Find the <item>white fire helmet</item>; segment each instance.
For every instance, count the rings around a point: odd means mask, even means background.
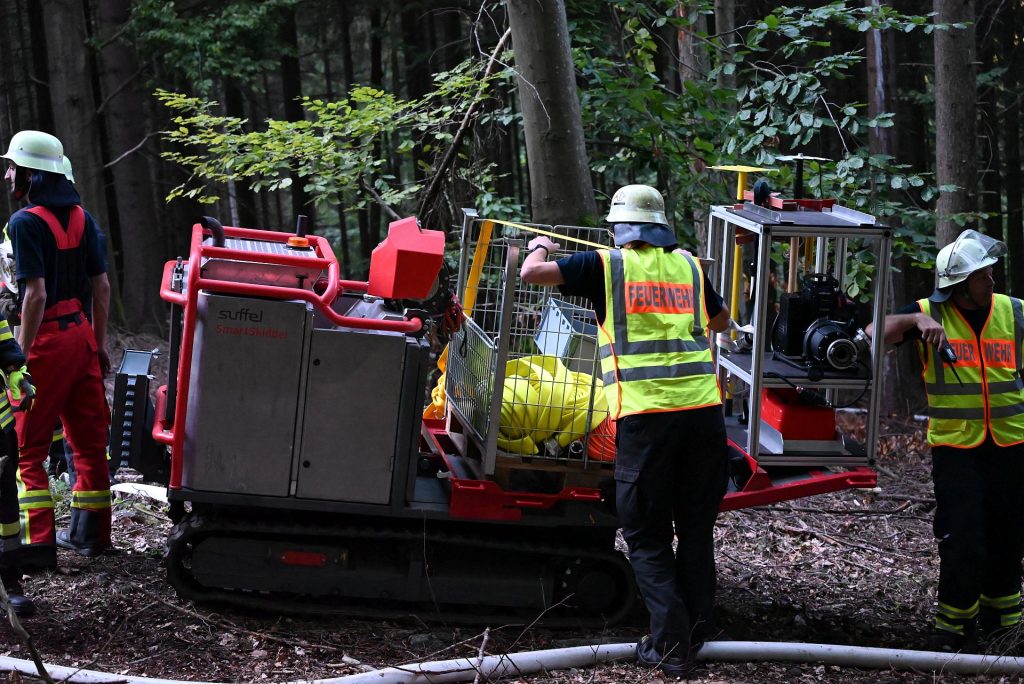
[[[964,281],[974,272],[996,263],[997,259],[1006,254],[1006,244],[972,229],[963,231],[954,242],[942,248],[936,258],[936,270],[937,282],[936,289],[929,299],[938,302],[947,300],[952,292],[952,286]]]

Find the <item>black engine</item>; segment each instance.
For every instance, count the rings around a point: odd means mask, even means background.
[[[803,276],[800,292],[783,294],[772,337],[773,347],[776,352],[792,359],[801,359],[813,367],[839,371],[855,369],[863,350],[867,349],[867,337],[855,322],[856,306],[842,291],[837,280],[828,274],[813,273]]]

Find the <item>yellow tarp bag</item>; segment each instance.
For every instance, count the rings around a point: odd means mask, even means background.
[[[524,455],[535,455],[544,441],[554,436],[561,447],[566,447],[575,439],[580,438],[608,416],[608,408],[600,381],[596,385],[590,375],[569,370],[557,356],[534,355],[509,361],[506,365],[506,375],[503,388],[498,447],[507,452]]]
[[[437,366],[442,372],[431,392],[431,403],[427,405],[423,412],[423,419],[441,419],[445,418],[446,398],[445,386],[446,368],[449,347],[446,345],[442,353],[437,361]]]

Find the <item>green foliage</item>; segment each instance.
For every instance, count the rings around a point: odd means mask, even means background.
[[[226,3],[197,3],[196,9],[188,11],[172,0],[134,0],[131,19],[125,25],[125,33],[144,61],[158,58],[167,76],[177,77],[190,84],[193,92],[209,95],[217,81],[230,80],[242,84],[252,83],[278,64],[282,53],[281,42],[275,39],[282,11],[295,7],[299,0],[237,0]]]
[[[836,102],[831,92],[864,61],[863,50],[836,51],[832,38],[841,31],[893,30],[908,33],[954,28],[933,24],[932,15],[905,15],[890,7],[838,1],[817,8],[777,7],[771,14],[724,36],[698,31],[697,17],[713,13],[713,2],[687,3],[692,13],[676,17],[678,3],[667,0],[642,4],[625,0],[606,0],[602,3],[571,2],[576,63],[585,83],[581,93],[587,137],[594,139],[591,155],[594,171],[604,174],[610,187],[622,182],[648,182],[659,185],[674,202],[676,228],[693,226],[694,211],[731,197],[732,178],[718,178],[706,172],[707,165],[740,163],[777,168],[770,181],[777,190],[791,186],[792,170],[776,157],[801,151],[811,153],[834,141],[846,152],[842,158],[821,168],[812,163],[806,173],[809,191],[839,198],[841,203],[875,215],[895,228],[894,257],[908,256],[916,265],[929,266],[934,258],[934,216],[927,205],[937,194],[933,178],[883,155],[870,155],[866,148],[869,131],[894,125],[892,112],[869,118],[864,102]],[[694,43],[706,46],[711,61],[709,73],[684,80],[680,92],[672,92],[654,71],[654,52],[666,49],[649,37],[655,27],[667,24],[686,33]],[[858,295],[875,268],[865,252],[852,261],[847,285]],[[719,84],[726,74],[736,81],[735,90]]]
[[[305,190],[318,205],[334,205],[343,199],[350,208],[362,207],[374,193],[388,206],[411,208],[421,185],[404,182],[390,171],[390,162],[376,152],[390,142],[398,156],[410,163],[415,148],[428,155],[452,142],[452,124],[459,121],[474,100],[486,94],[488,84],[480,82],[480,66],[469,61],[435,77],[435,90],[422,100],[405,100],[375,88],[356,86],[344,99],[332,102],[304,97],[305,120],[293,122],[269,119],[256,131],[245,120],[216,113],[217,102],[158,89],[157,96],[174,114],[173,127],[163,133],[174,149],[163,156],[190,170],[191,178],[171,191],[167,198],[188,197],[207,204],[217,201],[219,184],[230,180],[246,182],[253,191],[275,191],[290,187],[293,175],[303,181]],[[495,206],[516,207],[498,200],[492,191],[493,169],[461,165],[456,175],[469,182]]]
[[[837,86],[862,67],[863,50],[836,50],[832,40],[842,32],[892,31],[925,33],[962,27],[936,25],[931,15],[906,15],[886,7],[837,0],[819,7],[777,7],[768,15],[725,35],[711,35],[699,29],[701,17],[714,14],[711,0],[685,4],[690,13],[679,17],[677,0],[566,0],[591,167],[603,187],[613,188],[625,182],[650,182],[665,191],[679,233],[692,233],[700,211],[732,197],[732,178],[706,171],[714,164],[747,163],[778,168],[771,182],[777,188],[789,187],[793,170],[777,160],[779,155],[839,146],[844,156],[821,167],[811,163],[806,174],[808,190],[839,198],[844,204],[875,215],[895,227],[894,257],[908,256],[914,264],[929,266],[934,256],[934,217],[929,207],[939,192],[932,177],[887,156],[867,152],[868,133],[894,124],[892,112],[870,117],[863,102],[838,101]],[[256,190],[280,190],[298,176],[317,202],[362,206],[372,188],[387,204],[410,206],[420,186],[409,182],[415,150],[423,173],[433,172],[427,159],[446,149],[463,114],[478,98],[515,92],[518,75],[509,67],[480,84],[480,62],[469,62],[436,76],[433,92],[418,102],[369,88],[355,88],[340,102],[305,100],[306,122],[266,121],[254,132],[249,122],[219,115],[215,102],[161,91],[160,97],[175,113],[174,127],[165,134],[176,150],[168,156],[190,170],[192,178],[170,194],[213,202],[221,181],[244,181]],[[258,46],[274,42],[255,40],[232,60],[194,46],[213,44],[211,31],[231,31],[237,39],[258,28],[270,34],[275,11],[292,6],[295,0],[229,3],[238,13],[223,8],[206,27],[187,26],[168,0],[139,0],[135,35],[147,45],[169,52],[189,79],[207,79],[211,73],[246,78],[257,72],[262,60],[277,59]],[[524,218],[522,198],[501,197],[493,191],[499,180],[495,165],[478,163],[473,150],[460,150],[452,180],[475,195],[477,207],[492,217]],[[689,74],[678,89],[664,74],[665,34],[684,30],[692,43],[706,48],[710,62],[707,74]],[[498,105],[476,116],[476,131],[505,127],[521,119],[515,107]],[[875,266],[863,255],[853,261],[848,284],[859,293]],[[378,149],[390,149],[400,167],[384,160]],[[505,54],[501,63],[513,64],[513,55]],[[928,93],[903,96],[928,99]]]

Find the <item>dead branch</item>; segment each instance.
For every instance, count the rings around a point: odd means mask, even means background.
[[[478,659],[476,669],[476,675],[473,684],[480,684],[480,678],[482,674],[481,666],[486,652],[486,648],[490,635],[490,629],[489,627],[484,630],[480,646],[478,652]]]
[[[895,508],[890,510],[859,510],[837,509],[825,509],[809,507],[790,506],[786,507],[768,507],[764,510],[769,510],[783,512],[803,512],[833,515],[870,516],[879,515],[889,515],[901,513],[912,505],[910,501],[905,501]]]
[[[892,556],[900,557],[905,559],[914,560],[914,557],[888,549],[847,541],[837,537],[810,528],[805,525],[803,529],[783,525],[779,525],[776,529],[793,534],[808,534],[831,543],[874,553]]]
[[[447,149],[439,162],[418,210],[419,215],[425,215],[427,209],[432,203],[439,189],[442,179],[446,173],[448,168],[455,160],[457,150],[463,137],[468,129],[473,116],[476,110],[487,79],[490,75],[497,61],[497,58],[505,43],[511,35],[511,27],[505,31],[492,52],[489,61],[481,78],[481,83],[475,100],[470,104],[456,133]]]
[[[115,165],[144,146],[149,139],[158,134],[151,132],[146,134],[138,144],[123,153],[116,158],[105,164],[104,164],[103,168],[109,168]]]
[[[304,640],[286,638],[263,632],[258,632],[242,628],[224,618],[216,617],[212,614],[205,616],[194,610],[178,606],[150,592],[138,585],[132,585],[137,589],[155,601],[175,611],[194,619],[198,619],[206,624],[220,627],[232,631],[265,640],[283,644],[291,647],[312,648],[327,651],[340,652],[339,648],[324,644],[312,644]]]
[[[888,500],[907,501],[907,502],[932,505],[936,503],[935,499],[932,497],[925,497],[911,496],[903,494],[882,494],[874,494],[875,499]]]
[[[391,219],[396,221],[401,219],[401,216],[395,212],[393,208],[384,201],[382,197],[373,189],[374,188],[361,177],[359,180],[360,185],[382,209]]]

